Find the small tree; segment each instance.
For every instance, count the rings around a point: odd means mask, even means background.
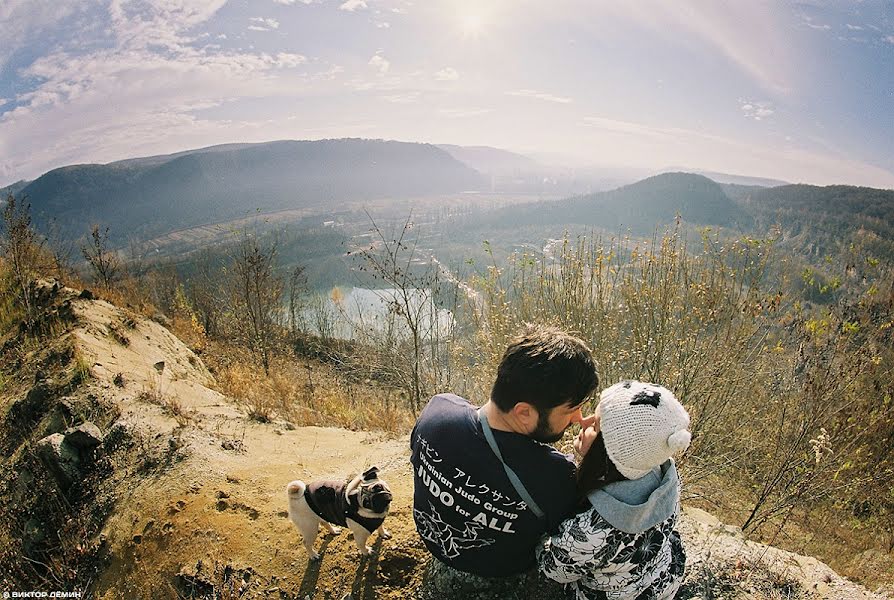
[[[80,247],[83,256],[91,268],[96,278],[107,291],[118,278],[120,268],[120,262],[116,253],[110,251],[108,242],[109,230],[108,225],[104,230],[97,224],[93,224],[91,230],[90,243]]]
[[[278,338],[279,322],[283,290],[283,280],[276,273],[277,244],[275,240],[266,245],[262,244],[255,235],[247,235],[233,248],[232,281],[233,305],[237,335],[259,360],[268,376],[273,348]]]
[[[35,316],[35,309],[31,301],[30,288],[32,282],[39,274],[43,265],[43,251],[44,241],[32,228],[30,212],[30,204],[16,199],[13,195],[9,193],[3,212],[3,231],[0,237],[0,252],[10,266],[17,303],[24,309],[26,322],[30,324]]]
[[[212,250],[206,249],[199,252],[195,261],[195,272],[188,278],[187,289],[191,304],[196,312],[207,335],[213,337],[223,337],[226,323],[225,319],[228,293],[228,286],[225,275],[224,257]]]
[[[308,282],[304,267],[300,265],[295,265],[290,272],[288,281],[289,305],[289,326],[293,334],[303,329],[302,325],[305,320],[303,316],[305,295],[307,291]]]
[[[438,305],[438,297],[453,298],[453,315],[456,310],[456,295],[455,282],[445,282],[441,276],[441,268],[432,255],[427,255],[418,248],[418,236],[413,237],[413,225],[409,216],[399,231],[389,236],[366,213],[372,223],[373,241],[370,247],[362,249],[357,253],[363,261],[359,268],[388,287],[375,291],[387,308],[383,326],[363,327],[355,328],[355,337],[369,348],[367,359],[372,370],[386,373],[391,379],[396,379],[407,396],[409,407],[415,411],[420,409],[425,398],[435,390],[444,389],[449,386],[450,372],[449,348],[454,323],[441,322],[442,311]]]

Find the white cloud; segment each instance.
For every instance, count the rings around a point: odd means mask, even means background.
[[[381,51],[375,54],[369,61],[368,64],[378,70],[380,74],[384,75],[389,71],[390,67],[390,62],[382,56]]]
[[[376,27],[380,29],[386,29],[390,28],[390,23],[388,22],[376,22]]]
[[[439,81],[451,81],[459,79],[459,74],[454,68],[450,67],[446,67],[435,74],[435,79]]]
[[[888,36],[883,39],[888,43],[893,44],[894,44],[894,36]]]
[[[861,31],[864,29],[863,27],[858,25],[846,24],[847,29],[854,31]]]
[[[196,112],[225,104],[240,98],[272,98],[304,93],[312,86],[326,85],[342,68],[325,66],[325,71],[311,74],[295,71],[308,62],[305,56],[290,52],[271,53],[223,49],[215,44],[196,46],[195,27],[210,19],[225,0],[198,2],[194,0],[142,0],[138,3],[113,0],[109,8],[111,46],[74,53],[58,50],[39,58],[19,72],[21,78],[35,83],[28,90],[12,99],[17,107],[0,115],[3,142],[0,146],[0,162],[7,161],[19,176],[29,178],[57,165],[78,162],[112,160],[134,155],[134,140],[139,140],[139,153],[230,140],[237,131],[261,127],[261,123],[239,123],[223,120],[208,121],[196,116]],[[5,148],[17,148],[17,156],[9,156]],[[114,102],[115,110],[109,111],[110,99]]]
[[[766,102],[759,102],[739,99],[740,109],[743,113],[745,117],[758,121],[762,120],[773,115],[775,111],[770,103]]]
[[[289,6],[294,5],[297,1],[305,5],[310,5],[316,3],[318,3],[322,0],[273,0],[274,3]]]
[[[359,9],[367,9],[368,6],[365,0],[348,0],[339,6],[339,10],[343,10],[352,12]]]
[[[258,31],[269,31],[278,29],[280,24],[277,20],[272,18],[253,17],[248,20],[255,24],[248,27],[249,30]]]
[[[111,0],[109,7],[109,14],[112,24],[112,30],[119,48],[132,50],[163,47],[172,52],[180,52],[193,40],[186,34],[190,29],[209,20],[228,0],[147,0],[142,2],[135,0]]]
[[[88,0],[75,0],[60,2],[53,0],[4,0],[0,5],[0,31],[2,31],[2,43],[0,43],[0,69],[4,66],[12,55],[31,39],[39,38],[40,32],[59,25],[66,19],[89,6]]]
[[[570,103],[574,100],[568,97],[562,97],[530,89],[522,89],[518,90],[504,92],[507,94],[505,95],[530,98],[564,104]]]

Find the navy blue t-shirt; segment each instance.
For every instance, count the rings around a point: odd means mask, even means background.
[[[414,518],[417,530],[431,553],[438,559],[456,569],[486,577],[503,577],[527,571],[535,566],[535,546],[544,533],[556,531],[560,522],[574,512],[576,497],[574,465],[569,458],[550,447],[521,434],[494,430],[494,436],[504,459],[516,473],[534,500],[547,516],[540,520],[520,498],[484,437],[476,408],[463,398],[452,394],[442,394],[432,398],[420,415],[411,435],[411,460],[414,470]]]

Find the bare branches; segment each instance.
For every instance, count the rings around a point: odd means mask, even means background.
[[[121,265],[116,252],[109,250],[109,227],[102,228],[97,224],[92,225],[89,243],[81,246],[81,252],[99,283],[107,290],[110,290],[119,277]]]
[[[440,276],[440,267],[431,255],[426,256],[419,248],[419,237],[413,235],[413,225],[410,215],[391,236],[367,214],[372,224],[373,243],[358,253],[362,260],[360,270],[368,273],[384,285],[375,292],[387,309],[380,325],[358,329],[358,340],[371,350],[369,367],[381,372],[398,383],[406,395],[410,408],[417,412],[424,401],[435,390],[446,389],[450,373],[450,357],[447,349],[453,332],[453,313],[438,306],[438,296],[443,294],[444,283]]]
[[[279,326],[283,288],[283,280],[276,272],[277,241],[273,240],[263,245],[256,235],[245,235],[242,240],[235,245],[232,252],[232,285],[231,289],[237,336],[253,353],[259,360],[265,371],[269,375],[272,354],[280,336]]]
[[[7,262],[11,271],[17,302],[23,309],[26,322],[29,326],[35,317],[35,308],[32,303],[30,290],[32,283],[47,266],[44,248],[44,241],[32,227],[29,203],[17,199],[11,194],[7,197],[3,212],[3,231],[0,237],[0,253]]]

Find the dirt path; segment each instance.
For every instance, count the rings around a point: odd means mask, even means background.
[[[237,589],[247,576],[247,587],[254,592],[301,598],[340,599],[349,592],[355,598],[403,598],[415,575],[417,563],[425,555],[413,529],[411,514],[412,479],[407,460],[407,439],[386,439],[375,435],[335,429],[308,427],[290,431],[259,424],[242,424],[233,432],[234,421],[217,432],[194,435],[189,443],[207,445],[165,475],[145,482],[130,497],[128,509],[117,514],[106,529],[114,559],[98,584],[99,597],[111,599],[139,595],[146,581],[173,581],[178,572],[181,592],[193,582],[200,590],[205,583],[226,589],[227,581],[220,569],[231,566]],[[373,464],[380,466],[382,476],[391,484],[395,497],[387,524],[394,537],[388,541],[372,538],[376,554],[362,561],[347,529],[337,536],[321,535],[316,542],[324,557],[319,563],[309,563],[296,530],[287,518],[284,486],[293,479],[340,478],[356,473]],[[237,449],[226,451],[221,444]]]

